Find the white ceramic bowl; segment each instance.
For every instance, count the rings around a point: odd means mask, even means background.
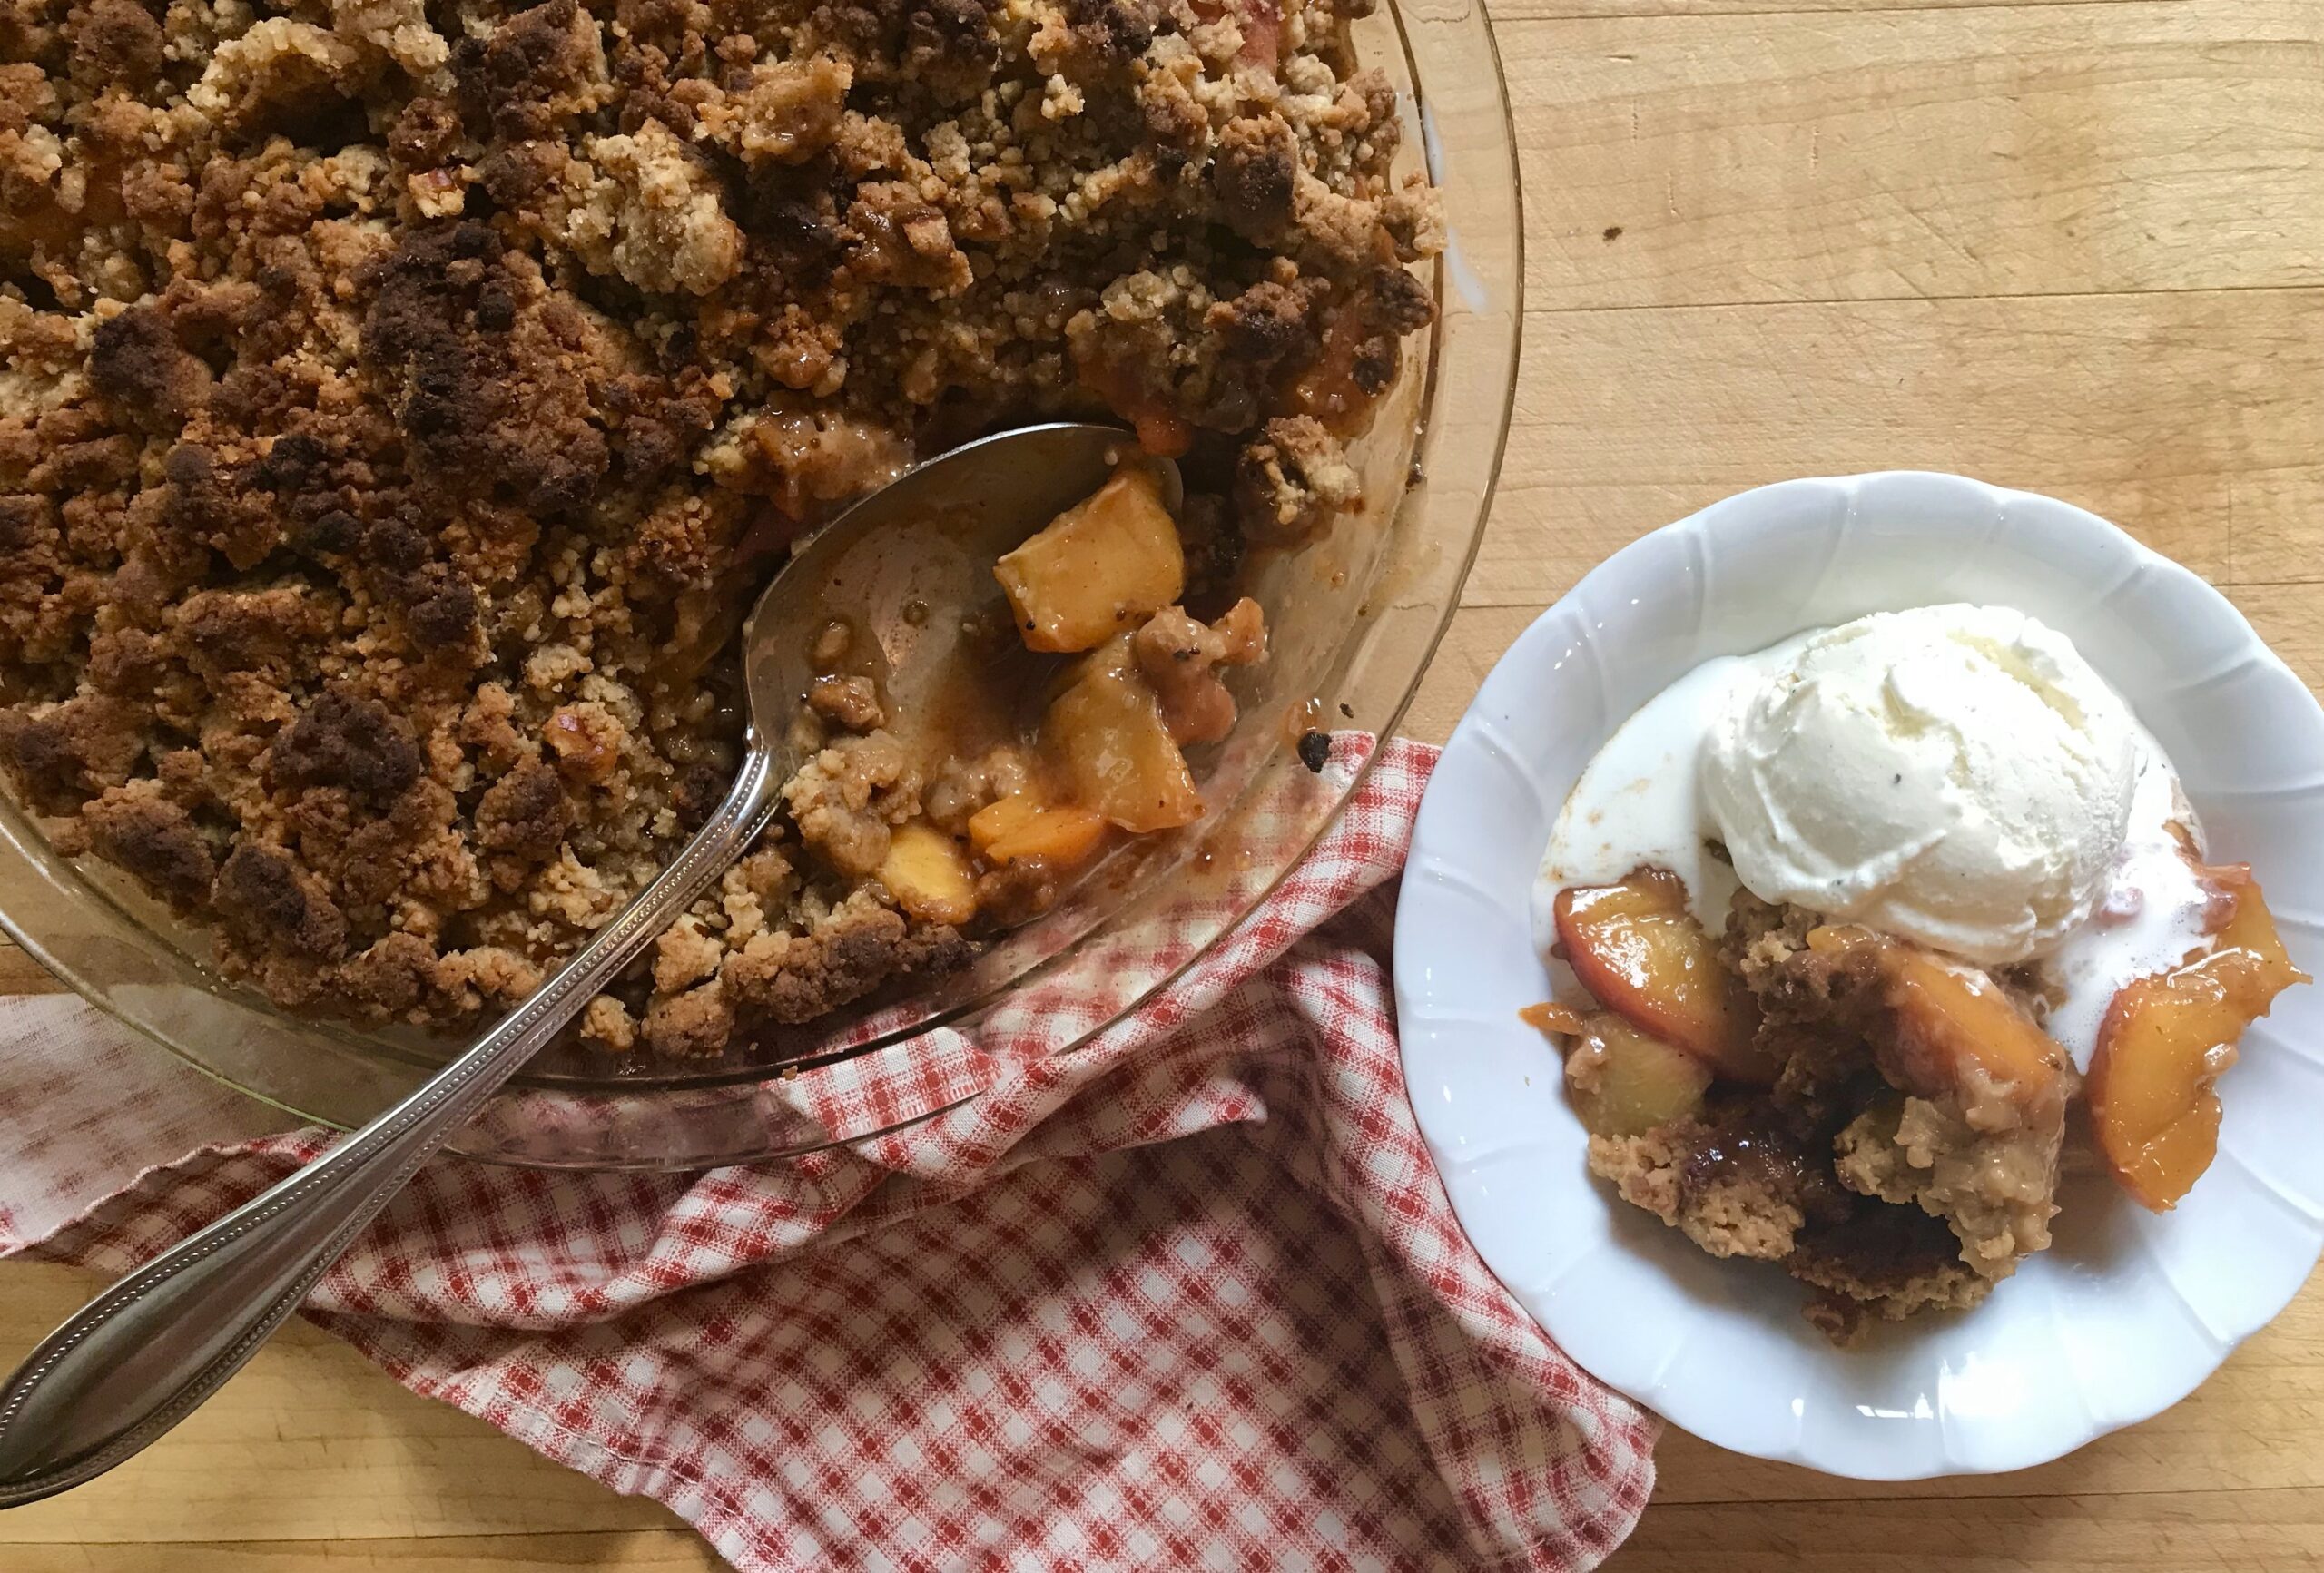
[[[1449,743],[1423,803],[1401,897],[1394,968],[1407,1089],[1454,1209],[1482,1258],[1556,1341],[1590,1371],[1696,1434],[1728,1449],[1868,1480],[1994,1471],[2039,1464],[2176,1402],[2290,1300],[2324,1242],[2324,985],[2291,990],[2249,1034],[2224,1083],[2220,1157],[2175,1212],[2157,1217],[2129,1203],[2102,1175],[2068,1179],[2052,1250],[2031,1259],[1978,1310],[1878,1330],[1864,1349],[1835,1351],[1798,1316],[1802,1292],[1773,1265],[1716,1261],[1586,1175],[1584,1134],[1564,1098],[1558,1057],[1515,1013],[1548,995],[1548,973],[1531,939],[1529,894],[1554,814],[1593,752],[1638,705],[1698,663],[1873,612],[1955,601],[2011,605],[2055,625],[2128,700],[2179,766],[2217,860],[2253,862],[2295,960],[2324,978],[2324,710],[2221,595],[2099,517],[2058,501],[1945,475],[1899,472],[1777,484],[1725,500],[1617,553],[1527,630],[1492,673]]]

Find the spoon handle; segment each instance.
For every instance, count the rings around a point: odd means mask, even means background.
[[[773,759],[755,745],[726,798],[668,867],[537,990],[476,1044],[399,1104],[256,1198],[130,1273],[67,1320],[0,1387],[0,1508],[17,1506],[78,1485],[133,1456],[190,1413],[244,1363],[436,1149],[743,852],[773,812]]]

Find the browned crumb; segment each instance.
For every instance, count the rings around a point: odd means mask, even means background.
[[[803,842],[843,873],[862,876],[874,872],[888,851],[891,828],[911,818],[920,807],[921,785],[918,763],[901,742],[882,730],[857,738],[843,738],[820,752],[801,767],[783,791]]]
[[[1237,704],[1217,673],[1217,668],[1251,664],[1265,655],[1265,634],[1263,616],[1257,604],[1246,596],[1207,626],[1175,605],[1157,613],[1133,634],[1132,648],[1137,665],[1156,694],[1167,727],[1174,741],[1183,743],[1216,742],[1228,736],[1236,720]]]
[[[1269,422],[1261,439],[1246,447],[1238,464],[1236,496],[1243,524],[1260,539],[1296,538],[1315,531],[1337,511],[1355,504],[1361,497],[1362,483],[1339,440],[1315,418],[1295,415]]]
[[[887,717],[873,681],[868,676],[824,674],[812,679],[807,693],[808,705],[836,724],[851,732],[868,732],[885,724]]]
[[[1741,891],[1731,914],[1725,947],[1763,1009],[1762,1041],[1785,1047],[1783,1093],[1824,1118],[1845,1112],[1847,1123],[1832,1138],[1838,1176],[1851,1190],[1891,1204],[1915,1206],[1947,1222],[1959,1240],[1961,1260],[1984,1277],[2005,1277],[2024,1256],[2048,1246],[2071,1070],[2053,1096],[2021,1101],[1984,1083],[1974,1067],[1958,1067],[1938,1086],[1918,1085],[1890,1051],[1899,1035],[1858,952],[1821,953],[1804,942],[1812,919],[1795,909],[1773,908]],[[1862,1073],[1866,1063],[1880,1073],[1882,1085],[1875,1091]],[[1843,1047],[1852,1036],[1861,1047],[1851,1062]]]
[[[681,995],[659,997],[645,1016],[641,1028],[645,1043],[659,1054],[679,1057],[714,1057],[726,1048],[734,1032],[734,1014],[723,986],[714,979]]]
[[[1966,1067],[1941,1086],[1914,1082],[1890,1051],[1898,1032],[1862,951],[1811,949],[1806,937],[1821,919],[1738,892],[1720,945],[1721,962],[1746,983],[1761,1010],[1758,1044],[1782,1073],[1767,1093],[1726,1097],[1701,1118],[1675,1122],[1634,1137],[1592,1137],[1590,1165],[1630,1201],[1679,1229],[1710,1254],[1772,1261],[1816,1291],[1806,1315],[1837,1342],[1855,1342],[1872,1321],[1974,1305],[2027,1254],[2050,1244],[2065,1097],[2005,1098]]]
[[[1022,753],[1013,746],[1000,745],[972,758],[955,757],[946,761],[922,793],[923,814],[936,826],[956,835],[965,832],[970,819],[979,811],[1000,799],[1027,789],[1032,773]]]
[[[84,809],[83,816],[94,848],[136,876],[175,908],[185,911],[197,908],[208,899],[217,870],[212,851],[184,809],[162,795],[156,782],[142,782],[111,789]]]
[[[1894,1206],[1865,1206],[1841,1224],[1807,1237],[1783,1263],[1788,1273],[1819,1291],[1804,1310],[1807,1320],[1838,1344],[1857,1342],[1872,1320],[1899,1321],[1925,1310],[1965,1310],[1983,1301],[1994,1282],[1961,1263],[1955,1240],[1941,1223],[1917,1210]]]
[[[1683,1121],[1633,1137],[1592,1137],[1589,1147],[1591,1172],[1612,1181],[1625,1199],[1655,1214],[1711,1254],[1780,1262],[1791,1253],[1801,1229],[1844,1221],[1850,1214],[1852,1199],[1840,1189],[1811,1142],[1802,1139],[1767,1100],[1755,1098],[1736,1103],[1706,1119]]]
[[[804,1022],[897,978],[943,971],[966,959],[966,941],[948,925],[921,925],[879,903],[869,890],[860,890],[837,907],[811,919],[803,933],[774,932],[759,935],[727,960],[722,978],[737,1001],[780,1023]]]

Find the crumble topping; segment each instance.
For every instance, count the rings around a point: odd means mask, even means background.
[[[1807,1317],[1837,1342],[1854,1342],[1872,1319],[1900,1320],[1924,1309],[1964,1309],[1977,1303],[2027,1254],[2048,1247],[2072,1072],[2067,1069],[2039,1096],[2024,1096],[1967,1064],[1933,1074],[1931,1058],[1905,1053],[1911,1029],[1893,1018],[1862,949],[1816,949],[1806,936],[1827,920],[1801,908],[1768,903],[1738,890],[1719,947],[1719,961],[1748,988],[1760,1011],[1757,1043],[1780,1072],[1772,1088],[1719,1090],[1701,1113],[1630,1136],[1592,1136],[1588,1148],[1590,1171],[1612,1183],[1624,1200],[1652,1213],[1712,1255],[1772,1261],[1817,1291]]]
[[[518,998],[644,883],[726,790],[743,723],[727,648],[755,584],[834,507],[937,447],[1029,417],[1113,414],[1187,464],[1189,575],[1226,605],[1243,540],[1295,541],[1359,499],[1346,452],[1430,307],[1406,267],[1443,244],[1431,194],[1389,177],[1400,132],[1387,80],[1354,61],[1346,29],[1368,0],[1221,5],[1216,0],[0,0],[0,767],[62,846],[113,860],[178,912],[213,926],[222,966],[288,1006],[450,1026]],[[762,1023],[807,1020],[896,978],[958,963],[974,938],[900,909],[872,870],[903,820],[960,821],[1008,791],[1009,761],[917,762],[898,754],[877,695],[841,676],[812,697],[827,745],[785,791],[791,818],[662,940],[653,964],[584,1012],[583,1035],[608,1049],[714,1054]],[[1178,614],[1145,633],[1139,653],[1192,737],[1219,726],[1214,667],[1236,661],[1237,633]],[[1055,871],[1032,856],[985,874],[994,912],[1055,899]]]
[[[1910,1027],[1889,1008],[1860,949],[1836,954],[1810,948],[1800,936],[1815,920],[1797,908],[1770,905],[1743,890],[1735,899],[1725,947],[1762,1008],[1761,1041],[1775,1045],[1809,1044],[1807,1057],[1787,1051],[1778,1100],[1843,1075],[1854,1084],[1848,1097],[1810,1096],[1804,1100],[1828,1122],[1837,1109],[1847,1121],[1830,1140],[1839,1181],[1853,1192],[1942,1218],[1959,1239],[1961,1261],[1987,1280],[2008,1276],[2024,1256],[2048,1247],[2066,1109],[2076,1077],[2064,1067],[2040,1096],[2024,1096],[1976,1065],[1909,1053]]]

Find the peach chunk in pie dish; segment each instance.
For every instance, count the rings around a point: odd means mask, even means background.
[[[2197,1185],[2216,1152],[2221,1080],[2245,1027],[2299,982],[2249,867],[2205,863],[2196,820],[2161,748],[2061,634],[1997,607],[1945,606],[1871,617],[1699,668],[1639,710],[1594,760],[1558,818],[1536,892],[1541,939],[1571,983],[1527,1018],[1558,1039],[1593,1174],[1712,1255],[1772,1263],[1807,1287],[1807,1318],[1838,1343],[1855,1342],[1874,1322],[1974,1305],[2050,1242],[2061,1167],[2087,1153],[2132,1204],[2167,1211]]]
[[[655,876],[722,798],[741,760],[740,620],[797,543],[908,467],[990,432],[1060,418],[1118,424],[1186,477],[1174,529],[1114,495],[1014,556],[1005,575],[1039,609],[1028,644],[1074,667],[1033,759],[908,746],[906,717],[835,647],[811,697],[819,736],[767,833],[580,1021],[584,1045],[608,1053],[716,1059],[957,966],[1104,846],[1197,811],[1176,752],[1233,723],[1209,673],[1258,649],[1245,565],[1307,546],[1365,507],[1363,445],[1435,310],[1418,271],[1445,241],[1391,76],[1359,54],[1373,0],[899,0],[869,6],[788,0],[475,0],[439,5],[34,3],[0,11],[0,780],[58,853],[124,870],[158,934],[179,923],[226,981],[296,1012],[462,1035],[520,1001]]]

